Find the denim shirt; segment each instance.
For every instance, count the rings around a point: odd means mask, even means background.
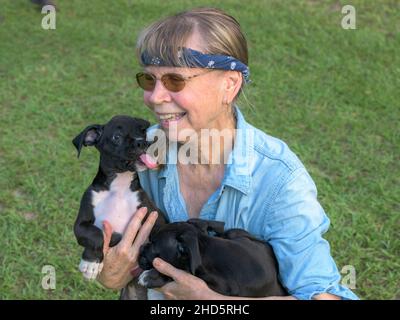
[[[299,159],[283,141],[268,135],[247,123],[239,109],[235,107],[237,122],[237,132],[233,149],[226,164],[223,180],[220,186],[210,197],[201,209],[200,219],[225,221],[225,230],[233,228],[242,228],[271,245],[277,258],[279,266],[279,276],[282,283],[291,295],[299,299],[311,299],[315,294],[330,293],[346,299],[359,299],[352,291],[340,284],[340,273],[330,253],[330,245],[322,236],[328,229],[330,222],[317,199],[317,189],[312,179]],[[184,199],[180,191],[176,160],[171,162],[176,150],[169,153],[166,165],[158,170],[148,170],[138,173],[141,185],[158,207],[167,214],[170,222],[185,221],[189,219]],[[149,133],[160,125],[149,127]]]

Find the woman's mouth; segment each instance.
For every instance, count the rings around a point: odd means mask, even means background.
[[[177,124],[186,114],[186,112],[182,112],[180,113],[157,113],[157,117],[159,118],[160,123],[162,127],[167,128],[172,124]]]

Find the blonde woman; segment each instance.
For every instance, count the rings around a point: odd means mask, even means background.
[[[321,236],[329,228],[329,220],[317,199],[316,186],[302,163],[283,141],[268,135],[248,124],[235,102],[249,78],[247,42],[237,21],[223,11],[211,8],[199,8],[180,13],[154,23],[142,32],[137,43],[138,58],[143,69],[137,76],[138,85],[144,90],[144,102],[154,114],[160,123],[150,130],[159,129],[164,132],[169,143],[176,143],[180,146],[190,143],[198,152],[195,157],[198,161],[171,161],[174,156],[170,151],[165,165],[158,170],[147,170],[139,174],[141,184],[158,207],[166,213],[171,222],[182,221],[193,218],[224,221],[226,229],[241,228],[266,241],[273,247],[279,266],[280,280],[290,294],[286,299],[357,299],[356,295],[340,284],[340,274],[330,254],[329,243]],[[112,248],[105,248],[104,268],[98,280],[108,288],[123,288],[135,277],[139,249],[148,236],[156,217],[152,215],[141,227],[141,221],[146,209],[140,209],[132,220],[120,244]],[[157,270],[175,280],[159,289],[167,299],[243,299],[247,297],[225,297],[211,290],[203,280],[176,268],[158,258],[153,263]],[[204,133],[212,129],[225,134],[216,148]],[[106,240],[111,231],[106,227]]]

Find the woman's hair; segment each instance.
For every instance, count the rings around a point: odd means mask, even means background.
[[[247,41],[240,28],[240,25],[235,18],[216,8],[197,8],[182,12],[155,22],[145,29],[140,33],[137,43],[136,52],[139,62],[144,65],[141,56],[145,50],[150,56],[159,57],[169,65],[177,67],[187,67],[188,65],[183,60],[178,57],[179,48],[185,47],[190,37],[197,31],[201,37],[204,48],[201,51],[208,54],[217,54],[231,56],[248,65],[248,54]],[[239,96],[245,82],[243,79],[241,88],[237,96]]]

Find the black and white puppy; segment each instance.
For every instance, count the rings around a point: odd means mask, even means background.
[[[164,215],[151,201],[140,186],[136,171],[145,169],[145,165],[152,167],[152,164],[145,153],[148,144],[146,140],[146,129],[151,125],[147,121],[127,116],[115,116],[105,125],[94,124],[89,126],[73,139],[73,143],[78,152],[78,158],[83,146],[95,146],[100,153],[100,164],[97,174],[92,183],[85,191],[81,200],[79,212],[74,227],[74,232],[79,244],[85,248],[82,257],[79,267],[85,278],[93,281],[101,271],[103,258],[103,221],[107,220],[111,225],[113,230],[110,246],[114,246],[119,242],[128,223],[138,208],[144,206],[148,208],[148,214],[153,211],[158,211],[158,219],[152,231],[156,231],[158,227],[166,222]]]
[[[160,287],[172,280],[152,267],[152,261],[158,256],[177,268],[182,269],[204,280],[212,290],[224,295],[246,297],[284,296],[288,294],[278,279],[278,268],[276,259],[272,249],[268,244],[255,238],[242,229],[232,229],[224,232],[224,222],[191,219],[186,222],[171,223],[160,227],[158,231],[150,236],[150,242],[142,247],[139,257],[139,265],[144,271],[139,278],[139,284],[149,288],[155,288]]]

